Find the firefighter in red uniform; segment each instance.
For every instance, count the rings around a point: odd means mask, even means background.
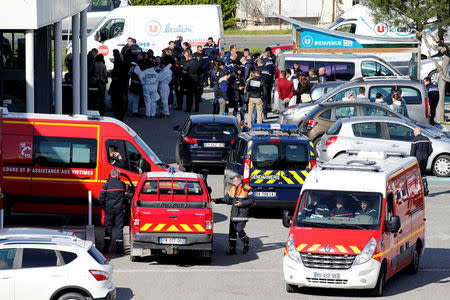
[[[125,184],[119,179],[120,171],[116,169],[113,169],[110,174],[110,179],[105,184],[100,192],[99,201],[102,208],[105,212],[105,227],[104,246],[103,251],[107,253],[111,242],[113,231],[115,235],[116,251],[120,254],[123,250],[123,241],[124,213],[125,191],[126,193]]]
[[[223,203],[230,204],[232,205],[229,230],[229,251],[225,254],[232,255],[236,254],[237,235],[244,242],[243,253],[247,253],[250,247],[249,238],[245,232],[244,229],[248,220],[249,212],[250,207],[254,204],[254,197],[252,188],[248,185],[242,183],[242,177],[236,174],[233,178],[233,185],[223,199]]]

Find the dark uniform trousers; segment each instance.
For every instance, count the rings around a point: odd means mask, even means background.
[[[229,232],[229,243],[230,249],[236,249],[237,236],[243,241],[244,245],[249,245],[249,238],[244,230],[248,219],[249,211],[250,206],[252,206],[254,202],[254,198],[252,188],[247,185],[239,185],[238,187],[232,186],[227,194],[224,199],[224,202],[232,204],[231,215],[230,219]],[[241,206],[234,206],[238,200],[241,204]]]
[[[124,217],[124,213],[125,212],[121,211],[119,212],[109,213],[105,213],[105,234],[104,238],[106,242],[107,241],[110,242],[113,236],[115,238],[115,242],[119,244],[123,243],[123,237]]]

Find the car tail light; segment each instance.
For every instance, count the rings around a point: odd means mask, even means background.
[[[314,168],[316,164],[316,160],[311,160],[310,163],[310,169],[313,169]]]
[[[308,130],[310,130],[316,126],[318,122],[313,120],[306,120],[305,123]]]
[[[98,281],[101,281],[108,280],[109,276],[109,273],[101,270],[89,270],[89,271],[94,278]]]
[[[184,143],[191,144],[197,144],[197,139],[190,137],[186,136],[185,138],[184,136]]]
[[[249,183],[250,181],[250,176],[251,160],[247,158],[244,163],[243,181],[245,183]]]
[[[425,98],[425,116],[428,120],[429,116],[429,105],[428,100],[429,99]]]
[[[336,136],[332,136],[330,137],[326,140],[325,145],[328,146],[336,142],[338,137]]]
[[[140,226],[140,214],[138,213],[136,213],[132,220],[132,226],[135,230],[139,230]]]
[[[212,214],[208,215],[206,217],[206,230],[212,230],[213,226],[213,221]]]

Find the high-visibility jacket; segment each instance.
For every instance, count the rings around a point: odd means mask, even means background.
[[[237,187],[233,185],[225,196],[223,202],[228,204],[232,204],[231,217],[233,221],[247,221],[249,214],[249,209],[254,203],[254,196],[253,189],[248,185],[243,185],[241,184]],[[237,201],[241,201],[241,206],[234,206]]]

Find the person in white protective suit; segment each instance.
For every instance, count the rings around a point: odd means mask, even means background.
[[[150,119],[155,118],[156,114],[156,106],[159,99],[158,88],[159,76],[157,72],[155,71],[153,63],[150,60],[147,64],[147,68],[143,71],[139,77],[141,81],[143,88],[144,99],[145,105],[145,112],[146,118]]]
[[[168,102],[170,91],[169,84],[172,79],[172,75],[171,66],[172,66],[169,62],[169,64],[163,60],[160,64],[161,70],[159,74],[159,82],[158,91],[161,99],[162,109],[162,118],[168,118],[169,114],[169,107]]]

